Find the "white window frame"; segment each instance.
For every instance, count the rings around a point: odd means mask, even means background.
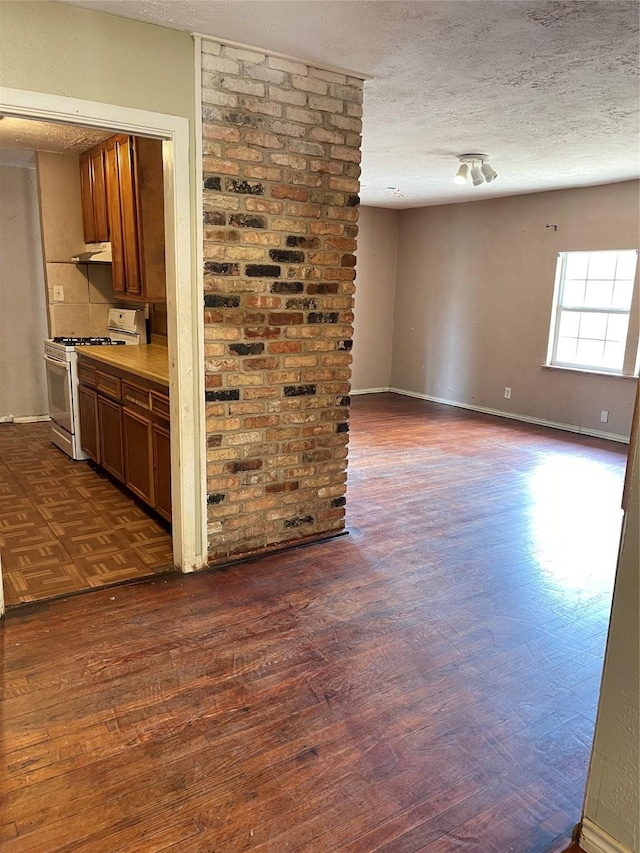
[[[576,252],[594,254],[600,251],[635,251],[638,256],[638,249],[618,248],[591,250],[580,249],[569,251],[562,251],[558,253],[548,344],[546,366],[581,372],[587,372],[618,376],[637,377],[640,366],[640,298],[638,282],[639,277],[640,259],[636,264],[632,301],[629,310],[581,307],[567,308],[561,305],[565,281],[565,274],[568,256]],[[556,356],[559,337],[560,323],[563,311],[569,312],[573,310],[582,313],[591,313],[624,315],[629,317],[623,364],[621,369],[612,369],[600,366],[560,361]]]

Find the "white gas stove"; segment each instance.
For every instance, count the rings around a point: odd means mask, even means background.
[[[146,331],[143,311],[139,309],[109,309],[109,336],[99,337],[55,337],[44,342],[44,356],[46,367],[49,407],[49,413],[51,420],[51,436],[53,443],[75,460],[83,460],[89,458],[82,449],[80,432],[78,382],[77,347],[92,346],[136,345],[146,342]]]

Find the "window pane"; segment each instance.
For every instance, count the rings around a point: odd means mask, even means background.
[[[566,307],[582,307],[584,304],[585,289],[586,281],[566,281],[563,290],[563,296],[561,304]]]
[[[608,320],[606,337],[607,341],[618,342],[624,343],[626,340],[629,321],[628,315],[610,315]]]
[[[577,339],[573,338],[563,338],[558,341],[556,356],[556,362],[575,363],[576,359],[576,355]]]
[[[608,342],[605,345],[602,366],[611,370],[621,370],[623,366],[624,355],[625,347],[624,343]]]
[[[565,271],[565,279],[586,279],[589,260],[589,252],[569,252],[567,256]]]
[[[616,280],[613,292],[612,307],[626,310],[630,310],[633,292],[633,280]]]
[[[602,308],[610,308],[613,292],[613,282],[599,280],[593,281],[589,280],[586,285],[585,302],[585,307]]]
[[[568,337],[572,337],[577,338],[579,333],[580,318],[580,314],[576,312],[572,312],[562,311],[559,326],[559,335],[561,338]]]
[[[606,336],[608,314],[601,313],[596,313],[592,314],[581,314],[579,338],[595,339],[603,341]]]
[[[618,260],[616,272],[616,279],[634,279],[637,260],[637,253],[634,249],[630,251],[622,251],[618,253]]]
[[[589,262],[588,279],[609,279],[613,280],[615,278],[618,252],[614,251],[604,251],[591,253]]]
[[[631,250],[584,252],[560,252],[558,268],[560,276],[557,292],[556,317],[552,324],[551,335],[557,336],[549,342],[553,345],[553,361],[558,364],[596,370],[603,369],[618,373],[622,371],[629,333],[631,304],[635,294],[635,281],[638,251]]]
[[[596,367],[600,366],[603,360],[604,348],[604,344],[602,341],[584,340],[579,340],[576,353],[578,361],[585,366],[589,366]]]

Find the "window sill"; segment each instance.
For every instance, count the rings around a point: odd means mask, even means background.
[[[584,374],[611,378],[616,379],[637,380],[638,376],[630,374],[620,374],[582,368],[557,365],[544,364],[540,367],[550,370]]]

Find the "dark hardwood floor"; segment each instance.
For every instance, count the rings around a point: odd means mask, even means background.
[[[212,572],[172,576],[13,610],[4,621],[0,843],[4,853],[235,853],[241,851],[332,853],[543,853],[569,848],[573,825],[579,820],[590,751],[617,550],[626,447],[390,395],[353,399],[347,514],[350,536]]]

